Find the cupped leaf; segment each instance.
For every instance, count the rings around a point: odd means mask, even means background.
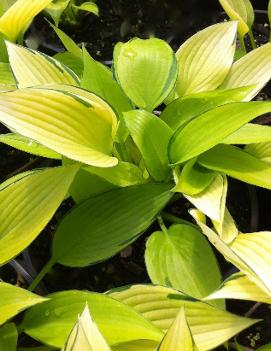
[[[172,135],[172,130],[161,119],[146,111],[142,110],[134,110],[124,114],[125,118],[125,122],[132,137],[135,143],[142,154],[147,169],[150,174],[155,180],[160,181],[165,180],[168,176],[170,171],[167,148],[170,139]]]
[[[222,286],[217,290],[204,299],[205,300],[230,299],[234,299],[254,301],[271,304],[271,294],[269,294],[256,285],[256,284],[245,275],[241,273],[238,273],[231,276],[223,282]]]
[[[4,183],[0,190],[0,265],[2,265],[17,255],[33,241],[49,221],[63,200],[78,169],[78,166],[64,166],[62,167],[50,168],[27,173],[24,177],[18,179],[16,176],[12,179],[8,180],[7,184]]]
[[[217,171],[225,173],[229,176],[251,184],[266,188],[271,190],[271,171],[270,164],[257,158],[242,150],[234,146],[221,144],[215,147],[202,155],[198,158],[198,162],[205,167]]]
[[[254,11],[252,5],[249,0],[219,0],[220,3],[223,8],[231,20],[238,20],[238,30],[239,34],[243,37],[251,28],[253,24],[254,20]]]
[[[235,39],[237,27],[237,22],[226,22],[213,25],[199,32],[187,40],[179,49],[176,54],[179,70],[177,82],[175,90],[180,97],[186,95],[203,91],[215,90],[224,80],[232,64],[235,50]]]
[[[238,102],[236,103],[232,103],[209,110],[191,121],[183,127],[181,127],[176,131],[171,140],[169,146],[169,156],[172,163],[177,164],[182,163],[192,158],[201,154],[216,145],[245,124],[258,116],[271,111],[271,103],[267,102]],[[196,142],[191,143],[191,135]]]
[[[143,232],[147,229],[154,220],[156,215],[166,204],[172,196],[170,190],[171,184],[148,184],[118,189],[112,191],[90,199],[77,206],[69,213],[64,218],[60,224],[55,234],[53,244],[53,261],[72,267],[89,265],[106,259],[114,255],[132,242]]]
[[[179,312],[176,318],[167,332],[160,345],[157,351],[180,351],[178,350],[187,351],[196,351],[197,349],[192,335],[186,319],[185,313],[185,309],[182,307]]]
[[[54,1],[47,6],[45,10],[46,13],[49,14],[54,21],[56,25],[57,26],[58,26],[60,19],[63,13],[67,7],[70,2],[70,0],[56,0],[58,1]]]
[[[160,231],[153,233],[149,238],[146,245],[145,258],[148,273],[153,283],[160,285],[168,286],[181,291],[189,295],[199,299],[206,296],[216,289],[217,289],[221,282],[221,276],[217,262],[213,252],[208,242],[200,232],[192,226],[177,224],[168,228],[167,233]]]
[[[255,85],[251,86],[231,89],[210,91],[206,92],[197,93],[185,96],[177,99],[170,103],[163,111],[160,117],[174,130],[176,130],[180,127],[184,125],[196,117],[210,110],[223,105],[230,103],[242,101],[255,87]]]
[[[86,303],[91,307],[91,313],[101,332],[110,345],[114,344],[142,339],[160,341],[163,335],[162,331],[153,325],[137,312],[128,306],[108,296],[101,294],[73,290],[75,291],[67,291],[56,293],[49,295],[50,300],[40,305],[30,309],[26,314],[22,326],[24,332],[33,338],[47,344],[58,347],[63,347],[66,340],[75,323],[78,316],[83,309]]]
[[[1,110],[0,121],[11,129],[26,137],[30,138],[59,153],[72,159],[91,165],[101,167],[111,167],[117,164],[118,160],[110,155],[113,147],[113,138],[117,125],[116,117],[110,106],[97,96],[79,89],[65,86],[56,86],[57,90],[46,88],[29,88],[7,93],[0,94],[0,106]]]
[[[0,298],[1,302],[0,307],[0,325],[4,323],[19,313],[28,308],[39,303],[46,301],[46,298],[36,295],[28,291],[0,281]]]
[[[235,88],[252,84],[256,84],[255,89],[246,96],[245,101],[251,100],[268,82],[271,78],[271,62],[270,58],[271,52],[271,44],[270,43],[263,45],[247,54],[233,64],[230,71],[228,75],[223,83],[220,88],[224,89]]]
[[[14,351],[16,350],[18,335],[17,329],[15,324],[11,323],[0,327],[0,351]]]
[[[271,127],[269,126],[265,126],[256,124],[248,123],[243,126],[232,134],[225,138],[222,142],[226,144],[250,144],[254,143],[271,142]]]
[[[257,158],[270,164],[271,162],[271,142],[267,142],[265,143],[257,143],[248,145],[245,147],[245,151]]]
[[[15,41],[19,35],[23,34],[29,24],[37,14],[43,10],[47,6],[53,1],[51,0],[17,0],[3,15],[0,19],[0,32],[4,34],[6,38],[12,41]]]
[[[80,316],[79,315],[78,321],[72,330],[69,336],[63,351],[109,351],[111,350],[107,343],[96,324],[91,317],[89,310],[87,305],[84,310]]]
[[[113,291],[109,294],[114,298],[132,307],[143,315],[147,319],[151,321],[154,325],[166,331],[168,330],[179,312],[180,308],[185,307],[187,321],[189,325],[197,347],[198,349],[203,351],[212,349],[221,344],[242,330],[258,321],[238,316],[222,310],[213,307],[208,304],[196,300],[173,289],[160,286],[142,285],[135,285],[135,286],[124,288],[119,291]]]
[[[30,153],[34,155],[55,159],[61,159],[62,157],[61,155],[54,151],[38,143],[33,140],[14,133],[9,133],[5,134],[1,134],[0,137],[0,142],[20,150],[26,152]]]
[[[175,56],[171,48],[165,41],[155,38],[144,40],[136,38],[126,43],[118,43],[115,48],[114,53],[114,73],[120,85],[128,97],[133,101],[136,106],[146,110],[151,111],[163,102],[170,93],[174,86],[177,76],[177,64]]]

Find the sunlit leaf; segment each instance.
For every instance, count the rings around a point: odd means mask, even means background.
[[[271,127],[256,124],[248,123],[243,126],[232,134],[227,137],[223,140],[223,143],[228,144],[248,144],[266,142],[271,142]]]
[[[73,4],[72,7],[76,9],[77,10],[86,11],[90,13],[92,13],[96,15],[99,15],[99,10],[98,5],[91,1],[87,1],[78,6]]]
[[[56,0],[58,1],[54,1],[51,3],[46,7],[45,12],[49,14],[52,18],[57,26],[58,26],[60,19],[63,13],[67,7],[70,2],[70,0]]]
[[[257,158],[270,164],[271,162],[271,142],[267,142],[265,143],[259,143],[247,145],[245,148],[245,151]]]
[[[176,87],[176,91],[179,96],[182,96],[203,91],[214,90],[223,82],[232,64],[235,50],[235,39],[237,27],[237,22],[224,22],[208,27],[189,38],[179,49],[176,54],[179,68],[179,72]]]

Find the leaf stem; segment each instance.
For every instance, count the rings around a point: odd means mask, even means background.
[[[253,49],[256,49],[256,45],[254,36],[252,31],[250,28],[249,32],[249,36],[251,44]]]
[[[166,226],[165,225],[163,220],[161,216],[159,215],[157,218],[159,224],[161,229],[164,233],[164,234],[168,235],[168,231]]]
[[[240,45],[243,52],[244,50],[245,54],[247,51],[244,40],[244,37],[240,35],[239,36]]]
[[[55,261],[51,258],[45,265],[35,278],[28,288],[29,291],[34,291],[41,281],[45,276],[51,269],[55,263]]]

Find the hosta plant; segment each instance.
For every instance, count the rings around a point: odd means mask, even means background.
[[[67,50],[53,58],[6,40],[8,63],[2,66],[5,79],[1,82],[0,105],[0,120],[11,132],[0,135],[1,142],[37,156],[52,159],[53,167],[36,169],[15,175],[0,185],[0,265],[4,265],[26,249],[45,227],[63,200],[71,196],[76,204],[59,222],[52,241],[51,258],[29,287],[32,291],[56,263],[71,267],[82,267],[106,260],[132,243],[157,220],[161,228],[148,237],[145,259],[150,279],[155,285],[137,285],[118,289],[102,294],[78,291],[67,291],[51,294],[44,299],[24,290],[0,282],[0,313],[1,323],[7,322],[19,312],[31,306],[18,330],[53,348],[68,350],[81,342],[92,350],[98,347],[107,350],[170,350],[182,348],[205,350],[213,349],[257,321],[231,314],[225,310],[225,298],[258,299],[269,303],[271,294],[271,267],[270,232],[241,234],[226,206],[228,177],[269,189],[271,185],[270,151],[271,128],[253,123],[254,118],[271,111],[271,101],[251,101],[271,78],[271,44],[266,44],[234,62],[237,21],[215,24],[199,32],[186,41],[175,54],[167,43],[157,38],[144,40],[137,38],[115,45],[112,70],[93,59],[85,49],[81,49],[59,29],[54,28]],[[196,208],[191,211],[197,225],[170,215],[171,202],[182,196]],[[223,283],[217,262],[209,242],[230,262],[240,270],[240,274],[231,277]],[[11,343],[16,346],[17,332],[14,324],[5,324],[0,333],[12,333]],[[86,308],[75,327],[76,319],[87,303],[92,317]],[[243,290],[248,285],[249,293]]]

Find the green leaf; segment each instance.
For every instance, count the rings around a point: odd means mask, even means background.
[[[213,307],[203,302],[196,300],[173,289],[160,286],[142,285],[135,285],[119,291],[111,291],[110,296],[132,307],[146,318],[150,320],[154,325],[166,331],[168,330],[179,312],[180,308],[185,307],[187,321],[189,325],[197,347],[198,349],[203,351],[212,349],[221,344],[242,330],[257,322],[256,320],[240,317],[225,311]]]
[[[126,94],[139,108],[151,111],[163,102],[170,93],[174,86],[177,76],[177,63],[173,52],[169,45],[164,41],[156,38],[152,38],[144,40],[136,38],[126,43],[119,43],[115,46],[114,53],[114,73],[120,85]]]
[[[132,137],[135,143],[142,154],[147,169],[150,174],[155,180],[160,181],[165,180],[168,176],[170,171],[167,150],[168,144],[172,134],[172,130],[160,119],[154,115],[146,111],[140,110],[134,110],[124,114],[125,118],[125,122]]]
[[[220,3],[223,8],[231,20],[238,20],[238,31],[241,36],[244,37],[246,33],[250,30],[254,22],[254,11],[252,6],[249,0],[219,0]]]
[[[38,347],[22,348],[17,348],[17,351],[55,351],[56,349],[55,347],[45,346],[38,346]]]
[[[236,147],[228,145],[222,145],[217,145],[217,146],[205,153],[199,157],[198,162],[203,166],[216,171],[222,172],[232,177],[248,183],[269,189],[271,189],[271,169],[270,164],[254,157],[248,153]]]
[[[171,140],[169,146],[169,153],[170,161],[174,164],[179,164],[201,154],[214,146],[245,124],[258,116],[271,111],[271,103],[267,102],[236,102],[215,108],[204,113],[191,121],[183,127],[181,127],[176,131]],[[191,136],[193,136],[193,140],[198,141],[191,143]]]
[[[67,157],[90,165],[102,167],[111,167],[117,164],[118,160],[111,156],[113,144],[113,138],[115,134],[117,125],[116,117],[109,105],[97,96],[78,88],[61,85],[44,88],[33,88],[23,89],[12,92],[0,94],[0,106],[1,110],[0,121],[11,129],[26,137],[30,138],[55,151]]]
[[[47,6],[53,1],[51,0],[17,0],[4,14],[0,19],[0,32],[4,34],[6,38],[12,41],[15,41],[19,35],[23,34],[29,24],[37,14],[43,10]]]
[[[220,88],[224,89],[235,88],[248,85],[255,84],[257,85],[253,91],[249,93],[245,99],[245,101],[249,101],[267,84],[271,77],[271,62],[270,58],[271,52],[271,44],[270,43],[263,45],[247,54],[233,64],[230,71],[228,75],[223,83]]]
[[[16,84],[10,68],[10,65],[7,63],[0,62],[0,82],[1,84],[10,85],[14,85]]]
[[[245,275],[241,273],[238,273],[231,276],[223,282],[219,289],[214,292],[204,299],[207,301],[211,300],[224,299],[235,299],[242,300],[255,301],[264,303],[271,304],[271,294],[269,294],[264,290],[259,287]]]
[[[49,14],[54,21],[57,27],[59,24],[59,22],[62,15],[65,10],[69,4],[70,2],[70,0],[58,0],[51,3],[46,7],[45,12]]]
[[[271,142],[267,142],[265,143],[259,143],[247,145],[245,148],[245,151],[257,158],[270,164],[271,162]]]
[[[62,166],[64,167],[49,168],[28,173],[22,178],[15,177],[2,185],[0,191],[0,265],[4,264],[17,255],[32,242],[47,224],[63,200],[78,169],[78,166]]]
[[[257,349],[259,351],[271,351],[271,343],[269,343]]]
[[[58,61],[62,63],[63,65],[67,67],[75,73],[79,79],[81,79],[83,74],[83,63],[81,58],[79,58],[71,53],[66,51],[65,52],[61,52],[54,55],[54,58]]]
[[[176,185],[172,191],[184,193],[187,195],[195,195],[200,193],[208,187],[215,177],[216,173],[198,165],[196,162],[196,159],[192,159],[185,164],[180,174],[177,174],[177,171],[175,171]]]
[[[186,319],[185,312],[184,308],[182,307],[176,318],[167,332],[158,349],[158,351],[180,351],[178,350],[187,351],[196,351],[197,349],[192,335]]]
[[[158,343],[159,342],[156,342],[148,340],[135,340],[137,341],[119,344],[112,346],[112,350],[115,351],[157,351]]]
[[[73,4],[72,7],[78,10],[85,11],[92,13],[98,16],[99,14],[99,10],[98,5],[91,1],[87,1],[89,2],[85,2],[78,6]]]
[[[1,301],[0,310],[0,325],[1,325],[24,310],[36,304],[46,301],[46,299],[32,293],[28,291],[0,281],[0,297]]]
[[[146,245],[145,258],[148,273],[153,283],[160,285],[168,286],[181,291],[188,295],[200,299],[206,296],[218,288],[221,282],[221,276],[217,262],[213,252],[209,244],[202,234],[198,230],[191,226],[179,224],[175,224],[168,228],[167,233],[160,231],[155,232],[149,237]]]
[[[17,134],[13,133],[9,133],[5,134],[0,134],[0,142],[15,148],[22,151],[30,153],[34,155],[55,159],[62,159],[61,155],[36,142],[35,141]]]
[[[223,81],[228,73],[232,64],[235,50],[235,39],[237,27],[237,22],[225,22],[223,23],[215,24],[197,33],[187,40],[179,49],[176,54],[179,67],[179,72],[175,90],[180,97],[186,95],[203,91],[215,90]]]
[[[89,310],[87,305],[82,313],[78,318],[78,321],[72,330],[71,334],[69,336],[63,351],[109,351],[111,350],[107,343],[96,324],[91,317]]]
[[[176,130],[199,115],[200,115],[207,111],[226,104],[241,101],[246,97],[248,93],[252,91],[255,87],[255,85],[251,86],[232,89],[211,91],[198,93],[179,98],[170,103],[163,111],[160,117],[174,130]]]
[[[11,323],[0,327],[0,351],[16,351],[16,350],[18,335],[17,329],[15,324]]]
[[[33,338],[49,345],[59,347],[63,347],[66,340],[80,313],[83,309],[86,303],[91,307],[91,313],[101,332],[110,345],[134,340],[143,339],[158,341],[162,338],[163,334],[158,328],[154,326],[141,315],[128,306],[108,296],[102,294],[73,290],[75,291],[68,291],[60,292],[49,295],[50,300],[40,305],[30,309],[26,314],[22,326],[24,332]]]
[[[173,194],[169,191],[172,184],[148,184],[118,189],[112,191],[90,199],[77,206],[65,216],[58,227],[54,237],[52,260],[67,266],[78,267],[96,263],[111,257],[138,238],[138,236],[146,230],[154,220],[156,215],[166,204]]]
[[[248,123],[243,126],[232,134],[227,137],[223,140],[223,143],[228,144],[248,144],[266,142],[271,142],[271,127],[269,126],[265,126],[256,124]]]
[[[33,50],[7,42],[7,47],[9,58],[11,68],[18,86],[20,89],[39,85],[52,84],[52,83],[59,84],[78,85],[78,79],[72,71],[51,57]]]

